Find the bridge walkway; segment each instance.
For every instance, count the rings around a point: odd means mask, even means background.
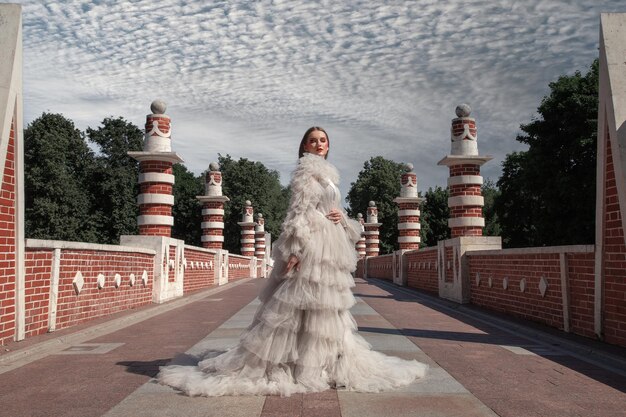
[[[237,337],[250,321],[258,303],[256,296],[265,281],[261,279],[245,279],[222,287],[205,290],[165,304],[151,306],[6,346],[0,358],[0,414],[4,416],[144,416],[351,417],[411,416],[448,417],[498,416],[507,417],[609,417],[626,416],[626,355],[623,349],[500,317],[466,306],[461,306],[382,281],[358,279],[354,292],[358,302],[352,310],[359,325],[359,332],[379,351],[428,363],[431,368],[427,377],[397,391],[375,394],[365,394],[335,390],[286,398],[271,396],[246,397],[190,398],[154,382],[159,367],[181,352],[192,352],[210,348],[224,348],[237,342]]]

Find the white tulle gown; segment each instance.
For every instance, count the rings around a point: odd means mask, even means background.
[[[159,382],[176,388],[192,396],[255,395],[277,395],[288,396],[295,393],[318,392],[334,387],[361,392],[377,392],[405,385],[426,374],[427,365],[390,356],[371,350],[370,346],[357,332],[357,325],[349,310],[356,302],[350,288],[355,285],[351,272],[355,269],[357,257],[354,245],[361,233],[361,225],[345,216],[340,224],[335,224],[324,216],[333,208],[341,209],[339,192],[336,185],[339,179],[336,169],[322,157],[306,153],[300,160],[291,180],[292,197],[281,235],[274,245],[274,268],[260,297],[261,303],[250,326],[243,332],[238,345],[217,356],[213,352],[200,360],[197,366],[170,365],[161,368],[158,378]],[[285,263],[291,253],[300,258],[300,270],[284,274]]]

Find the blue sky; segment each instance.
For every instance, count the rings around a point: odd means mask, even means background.
[[[45,111],[60,113],[73,120],[79,128],[97,127],[105,116],[121,116],[142,127],[151,102],[158,97],[167,103],[172,122],[172,146],[194,173],[202,173],[219,153],[260,161],[281,173],[281,181],[286,184],[297,160],[298,141],[309,125],[325,126],[331,138],[331,161],[341,170],[343,196],[366,160],[375,155],[414,164],[420,190],[447,183],[448,170],[435,164],[450,151],[450,124],[457,103],[469,103],[477,120],[480,153],[495,156],[482,170],[484,176],[497,181],[505,154],[525,148],[514,140],[520,124],[530,122],[551,80],[578,70],[585,72],[598,53],[599,13],[626,10],[622,1],[473,0],[357,1],[115,1],[101,0],[53,2],[23,1],[24,75],[24,117],[26,125]]]

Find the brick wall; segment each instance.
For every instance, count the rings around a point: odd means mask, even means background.
[[[46,332],[52,327],[58,329],[69,327],[99,317],[152,303],[153,277],[155,257],[154,250],[108,245],[96,245],[72,242],[47,241],[30,239],[27,243],[25,258],[25,312],[26,338]],[[184,257],[187,263],[183,285],[184,294],[215,285],[215,251],[185,245]],[[229,281],[250,277],[250,258],[230,254],[229,259]],[[53,283],[55,248],[59,249],[59,265],[56,316],[54,323],[50,323],[50,302]],[[78,295],[73,284],[78,271],[83,275],[84,285]],[[12,310],[12,325],[2,340],[14,340],[14,314]],[[13,286],[4,299],[14,304],[15,292]],[[104,287],[98,288],[98,274],[105,275]],[[168,249],[170,259],[174,259],[175,247],[171,245]],[[146,286],[141,279],[145,270],[148,278]],[[115,275],[120,274],[120,286],[115,285]],[[131,285],[131,274],[134,275],[134,285]]]
[[[589,326],[593,327],[593,305],[589,306],[587,288],[593,285],[593,246],[575,246],[569,247],[512,249],[497,251],[482,251],[466,253],[469,261],[469,275],[471,291],[471,303],[489,309],[549,325],[561,329],[565,329],[561,272],[561,255],[567,261],[567,275],[566,282],[569,287],[570,311],[576,317],[570,321],[572,331],[588,333]],[[541,295],[540,284],[543,277],[547,285],[545,295]]]
[[[356,268],[354,276],[359,278],[363,278],[364,276],[364,268],[365,258],[362,258],[357,261],[357,263]]]
[[[185,246],[184,253],[184,257],[187,263],[184,276],[183,287],[183,292],[187,293],[215,285],[215,252],[189,246]]]
[[[58,329],[69,327],[95,318],[134,308],[151,303],[153,282],[154,253],[118,248],[107,245],[74,244],[70,242],[28,240],[25,259],[26,305],[26,337],[46,332],[51,327]],[[55,247],[65,247],[60,250],[56,315],[54,323],[49,322],[49,307],[52,284]],[[73,281],[79,271],[82,275],[84,284],[79,294],[76,293]],[[98,285],[98,274],[104,275],[105,279],[101,289]],[[120,274],[120,285],[116,286],[115,275]],[[141,281],[145,270],[147,277],[147,284]],[[134,284],[130,284],[134,276]],[[109,249],[102,250],[103,246]]]
[[[49,308],[50,290],[52,271],[53,249],[47,250],[27,251],[25,255],[25,331],[25,338],[46,332],[48,328]]]
[[[393,255],[391,254],[372,257],[367,258],[367,274],[368,278],[376,278],[389,280],[393,280]]]
[[[405,253],[405,259],[408,263],[407,268],[407,286],[436,294],[438,293],[437,249],[437,247],[431,247]]]
[[[626,346],[626,247],[624,241],[624,231],[622,227],[622,222],[612,154],[611,143],[607,132],[605,139],[606,159],[605,163],[606,171],[606,179],[604,183],[605,190],[604,219],[603,265],[604,273],[603,302],[603,317],[602,324],[604,337],[607,342]]]
[[[151,303],[153,280],[153,268],[154,256],[145,254],[117,252],[108,252],[67,250],[62,252],[61,256],[59,280],[59,292],[56,328],[68,327],[94,318],[111,314],[120,311],[134,308]],[[78,296],[74,290],[72,281],[79,270],[82,274],[85,281],[84,287]],[[105,275],[105,285],[99,290],[96,280],[99,273]],[[117,273],[121,275],[121,285],[116,288],[114,278]],[[148,275],[147,285],[143,284],[141,278],[145,270]],[[135,274],[135,284],[130,286],[130,274]]]
[[[251,273],[250,268],[250,258],[248,257],[237,256],[230,253],[228,257],[229,261],[229,265],[228,280],[231,281],[250,277]]]
[[[15,118],[11,122],[7,152],[2,179],[0,201],[0,345],[6,340],[13,340],[16,329],[16,321],[15,317],[16,307],[15,299],[16,289],[16,252],[15,231],[16,227],[15,158]]]

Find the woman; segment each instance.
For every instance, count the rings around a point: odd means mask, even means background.
[[[321,127],[312,127],[306,131],[300,145],[299,162],[291,181],[292,197],[281,235],[274,245],[275,265],[268,282],[259,297],[261,303],[252,323],[242,335],[237,346],[220,355],[208,354],[195,367],[172,365],[162,368],[158,378],[161,383],[173,386],[190,395],[218,396],[223,395],[259,395],[276,394],[286,396],[296,393],[323,391],[332,387],[364,392],[376,392],[404,385],[425,374],[427,366],[416,361],[407,361],[370,350],[370,346],[357,332],[357,326],[349,310],[356,302],[350,288],[355,285],[351,273],[355,268],[357,257],[354,245],[361,235],[361,224],[347,217],[340,205],[340,195],[337,186],[339,178],[336,168],[326,161],[329,150],[329,137]]]

